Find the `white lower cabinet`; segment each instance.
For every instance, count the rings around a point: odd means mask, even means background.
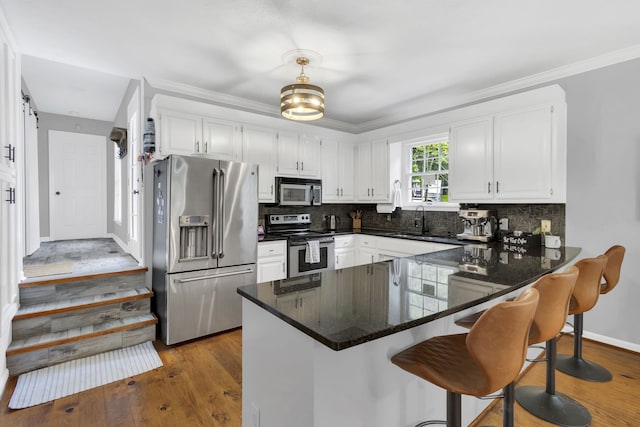
[[[335,268],[336,270],[354,266],[356,263],[356,256],[355,235],[349,235],[345,236],[335,236]]]
[[[257,283],[283,279],[287,277],[287,240],[277,240],[279,241],[258,242],[257,274]]]
[[[434,252],[453,248],[457,245],[428,242],[415,241],[407,239],[392,238],[360,234],[358,235],[353,235],[355,247],[355,265],[360,265],[410,256]],[[338,246],[336,246],[336,253],[338,250]]]

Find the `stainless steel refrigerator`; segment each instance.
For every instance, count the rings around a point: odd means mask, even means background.
[[[241,299],[236,291],[237,287],[256,282],[258,201],[258,167],[252,164],[173,155],[154,165],[153,254],[153,271],[154,309],[159,319],[161,339],[168,345],[241,326]]]

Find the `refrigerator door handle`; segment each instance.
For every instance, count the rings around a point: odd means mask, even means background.
[[[213,217],[212,220],[212,255],[211,253],[212,258],[217,259],[218,257],[218,221],[219,219],[217,215],[218,203],[218,170],[214,168],[212,176],[213,183],[212,208]]]
[[[219,248],[218,258],[224,258],[224,236],[225,232],[224,228],[225,224],[224,212],[225,186],[225,172],[221,167],[220,171],[219,188],[219,199],[218,203],[219,209],[219,214],[217,218],[219,221],[218,235],[219,241],[218,250]]]
[[[213,279],[230,276],[245,274],[253,272],[253,268],[248,268],[241,271],[237,271],[212,275],[201,276],[197,277],[182,279],[177,280],[178,283],[187,283],[191,282],[198,281]]]

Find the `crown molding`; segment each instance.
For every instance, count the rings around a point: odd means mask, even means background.
[[[463,105],[502,95],[534,86],[634,59],[640,58],[640,45],[636,45],[543,72],[464,94],[434,96],[426,96],[421,100],[400,108],[396,108],[393,113],[387,114],[383,117],[357,124],[353,124],[333,119],[323,118],[318,121],[307,124],[332,129],[354,134],[362,133],[405,122]],[[146,77],[147,82],[154,88],[210,101],[215,104],[273,117],[281,118],[279,109],[275,106],[213,91],[170,81]],[[420,114],[414,113],[420,110]]]
[[[221,106],[239,109],[249,112],[260,114],[276,118],[281,118],[279,108],[267,104],[209,90],[167,80],[145,77],[149,85],[154,88],[210,101],[214,104]],[[353,134],[357,133],[358,127],[354,125],[326,117],[314,122],[307,122],[307,124],[342,131]]]
[[[379,119],[361,123],[357,127],[357,134],[404,122],[432,114],[436,112],[512,92],[601,68],[639,58],[640,54],[640,44],[591,58],[553,69],[465,94],[452,96],[444,96],[424,102],[420,107],[422,114],[411,116],[399,111]],[[405,109],[410,108],[415,111],[416,104]]]

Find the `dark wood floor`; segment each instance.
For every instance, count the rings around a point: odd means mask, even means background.
[[[169,348],[159,342],[155,343],[164,364],[162,368],[127,379],[31,408],[13,411],[6,408],[17,379],[12,377],[0,402],[0,426],[214,426],[241,427],[241,330],[226,333]],[[585,357],[609,367],[614,377],[610,383],[590,383],[575,379],[561,373],[557,374],[557,389],[581,401],[593,415],[593,427],[640,426],[640,355],[591,342],[585,341]],[[536,427],[550,425],[526,413],[516,404],[516,427]],[[538,363],[525,374],[518,384],[544,384],[544,363]],[[473,425],[501,425],[501,402]],[[571,349],[571,337],[562,337],[558,346],[560,352],[569,353]]]

